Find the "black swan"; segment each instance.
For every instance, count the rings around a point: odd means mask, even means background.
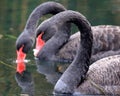
[[[48,40],[44,46],[38,54],[39,55],[39,59],[47,59],[49,60],[55,59],[54,54],[55,56],[55,52],[61,47],[61,44],[65,41],[66,33],[60,30],[62,25],[64,25],[64,22],[75,23],[78,27],[81,33],[80,37],[81,39],[79,48],[77,52],[77,54],[74,60],[63,74],[56,84],[54,88],[54,93],[57,94],[59,93],[68,94],[66,93],[70,94],[74,93],[74,91],[80,92],[80,94],[111,94],[115,95],[116,94],[120,94],[120,90],[119,92],[120,86],[120,70],[119,64],[120,60],[120,56],[116,56],[110,57],[105,58],[94,63],[90,66],[90,60],[91,55],[92,51],[92,47],[93,39],[91,27],[85,17],[80,14],[80,13],[73,11],[66,11],[59,13],[51,18],[49,21],[51,20],[53,22],[52,25],[54,26],[58,26],[58,25],[60,26],[55,28],[58,32],[49,40]],[[84,85],[85,83],[85,82],[89,85]],[[90,90],[89,88],[90,85]]]
[[[23,45],[23,52],[26,53],[28,52],[33,45],[35,40],[35,36],[36,36],[35,32],[37,25],[38,22],[40,17],[42,17],[44,15],[48,14],[52,14],[54,15],[62,11],[65,11],[66,10],[65,7],[58,3],[54,2],[50,1],[52,2],[46,2],[41,4],[33,10],[28,19],[25,27],[23,31],[18,38],[16,42],[16,46],[18,51]]]
[[[62,12],[59,12],[62,14],[59,14],[59,13],[49,19],[49,22],[51,22],[51,25],[55,27],[56,34],[53,36],[52,37],[52,38],[47,41],[41,50],[38,54],[37,57],[40,59],[52,60],[56,60],[57,58],[56,54],[58,51],[68,39],[70,34],[70,31],[66,31],[62,28],[60,27],[63,27],[66,23],[70,23],[72,22],[78,25],[78,23],[80,24],[79,27],[80,27],[79,29],[80,31],[85,33],[87,35],[84,31],[89,29],[90,31],[91,29],[91,27],[89,27],[90,26],[87,21],[85,17],[84,16],[79,14],[78,12],[70,11],[66,11]],[[83,27],[84,23],[86,24],[87,22],[87,25],[89,25],[88,27],[88,28],[85,27],[84,29],[84,25]],[[83,22],[83,26],[82,24]],[[45,29],[44,31],[46,31]],[[82,38],[82,35],[81,36]],[[92,39],[92,36],[91,37]]]
[[[92,52],[91,63],[92,63],[102,58],[113,55],[117,55],[120,54],[120,49],[119,51],[120,45],[119,39],[120,37],[120,26],[108,25],[100,25],[96,26],[92,26],[93,38],[93,45]],[[70,37],[67,42],[63,44],[61,48],[60,47],[56,54],[58,59],[57,61],[71,61],[75,58],[76,52],[76,51],[80,45],[79,43],[80,41],[80,32],[78,32],[74,34],[70,36]],[[53,31],[53,28],[57,29],[56,28],[56,27],[51,26],[52,24],[53,23],[48,20],[43,21],[39,26],[38,26],[36,30],[37,36],[38,37],[41,32],[44,32],[43,37],[43,39],[45,42],[50,39],[52,35],[49,34],[55,33],[57,33]],[[40,51],[39,49],[38,53]]]
[[[104,95],[106,96],[111,95],[116,96],[120,95],[120,63],[120,55],[116,55],[112,56],[106,57],[102,59],[97,61],[90,66],[88,72],[87,72],[84,80],[83,82],[81,77],[80,76],[85,73],[81,71],[86,70],[79,67],[81,69],[76,68],[80,65],[75,64],[75,68],[73,67],[72,63],[68,68],[65,73],[63,73],[62,77],[59,79],[54,88],[54,91],[58,94],[62,93],[63,94],[77,94],[75,93],[90,95]],[[87,65],[81,65],[81,66],[85,66],[84,67]],[[79,79],[80,77],[81,79]],[[76,85],[75,83],[76,81]],[[79,96],[78,94],[77,96]],[[75,87],[72,87],[73,86]]]
[[[41,4],[33,10],[28,19],[25,27],[23,31],[18,38],[16,42],[17,54],[17,60],[16,60],[18,64],[17,65],[17,70],[15,70],[21,74],[24,70],[25,72],[25,67],[24,62],[23,64],[25,57],[26,59],[26,53],[28,53],[28,52],[33,45],[35,40],[36,34],[35,32],[37,25],[38,22],[40,17],[42,17],[44,15],[48,14],[52,14],[54,15],[62,11],[65,11],[66,10],[65,7],[58,3],[54,2],[50,1],[52,2],[46,2]],[[67,32],[67,29],[70,30],[70,24],[66,24],[66,29],[65,29]],[[44,44],[44,41],[42,41],[42,44]],[[49,34],[52,35],[54,34]]]
[[[65,42],[64,36],[65,37],[66,37],[68,33],[62,30],[61,31],[61,26],[62,26],[67,22],[76,24],[81,33],[80,38],[81,38],[80,45],[75,58],[73,61],[61,77],[56,84],[54,88],[54,93],[57,94],[72,94],[76,91],[81,93],[79,94],[108,94],[113,95],[120,94],[120,70],[119,64],[120,62],[120,56],[115,56],[107,57],[103,59],[98,61],[90,66],[90,60],[91,55],[92,51],[93,37],[91,27],[89,23],[84,16],[77,12],[68,10],[70,11],[65,11],[57,14],[50,19],[53,23],[51,24],[54,26],[56,26],[57,33],[49,40],[46,43],[39,53],[38,52],[39,59],[43,59],[50,60],[55,59],[55,55],[56,51],[60,48],[63,42]],[[57,17],[57,21],[56,19]],[[58,26],[59,24],[59,28]]]

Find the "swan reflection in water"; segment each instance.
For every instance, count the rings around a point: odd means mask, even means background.
[[[35,59],[36,66],[37,68],[37,72],[44,75],[47,81],[48,82],[54,85],[55,85],[57,81],[65,70],[69,64],[65,63],[61,63],[57,62],[46,61]],[[15,78],[15,79],[18,84],[18,85],[22,90],[21,94],[19,95],[22,96],[35,96],[35,90],[34,86],[35,86],[34,80],[31,73],[26,70],[27,71],[25,71],[21,74],[20,74],[17,72],[16,71]]]
[[[21,74],[20,74],[17,72],[16,71],[15,78],[16,82],[17,82],[19,87],[21,87],[22,91],[20,95],[21,96],[35,96],[34,93],[35,92],[34,85],[34,81],[30,72],[26,71],[25,71]]]
[[[46,78],[48,82],[49,82],[54,85],[55,85],[57,81],[65,70],[67,68],[68,64],[66,63],[55,62],[49,61],[47,61],[43,60],[45,61],[37,59],[36,60],[37,72],[41,74],[45,75]]]

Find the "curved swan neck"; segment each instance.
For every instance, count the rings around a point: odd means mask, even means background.
[[[92,48],[92,42],[93,38],[91,30],[91,27],[89,23],[85,17],[81,14],[77,12],[73,11],[65,11],[67,12],[63,11],[65,12],[61,12],[58,19],[57,18],[57,22],[61,22],[61,25],[66,22],[68,22],[76,24],[76,26],[78,26],[79,31],[80,29],[81,34],[81,38],[80,47],[77,53],[76,57],[72,63],[67,69],[61,77],[56,84],[54,90],[56,91],[54,92],[67,93],[72,93],[74,92],[74,88],[76,88],[83,80],[84,79],[87,72],[90,64],[90,60]]]
[[[80,37],[81,35],[80,39],[81,37],[80,47],[77,53],[76,58],[75,60],[74,58],[74,62],[79,61],[77,62],[87,61],[85,60],[86,58],[88,62],[91,56],[92,47],[92,43],[93,37],[91,31],[91,26],[87,19],[81,14],[78,12],[73,11],[69,10],[67,11],[65,11],[58,14],[51,19],[51,21],[53,21],[56,25],[57,27],[58,25],[58,30],[60,30],[62,26],[68,23],[74,23],[78,28],[81,34]],[[63,33],[64,34],[70,34],[69,32],[71,31],[58,31],[53,37],[61,37]],[[59,38],[57,39],[61,40]]]
[[[30,30],[31,30],[32,33],[35,29],[37,25],[39,18],[44,15],[49,14],[56,14],[62,11],[65,11],[67,9],[63,8],[65,7],[61,5],[61,4],[53,2],[48,2],[44,3],[35,8],[29,17],[27,21],[27,23],[25,27],[25,29]]]

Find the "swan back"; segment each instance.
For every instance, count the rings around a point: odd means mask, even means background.
[[[82,82],[80,86],[79,84],[79,86],[76,90],[77,92],[81,92],[81,94],[102,94],[106,95],[104,94],[111,95],[117,95],[119,94],[120,96],[120,89],[119,91],[120,87],[120,55],[113,55],[115,56],[110,56],[97,61],[90,66],[88,71],[86,75],[86,78],[83,83]]]

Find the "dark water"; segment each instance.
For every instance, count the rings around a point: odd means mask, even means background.
[[[17,80],[18,76],[20,80],[21,80],[19,76],[19,75],[16,74],[16,65],[14,62],[16,58],[16,54],[15,43],[16,39],[18,36],[22,31],[25,25],[27,19],[32,10],[38,5],[43,2],[48,1],[46,0],[1,0],[0,7],[0,96],[20,96],[21,92],[26,92],[20,87],[25,87],[23,86],[27,81],[27,79],[23,79],[23,81]],[[91,24],[94,25],[101,25],[105,24],[110,25],[120,25],[120,0],[52,0],[58,2],[59,2],[64,5],[67,9],[75,10],[80,12],[87,17]],[[27,76],[23,78],[28,78],[28,84],[29,88],[34,91],[35,95],[36,96],[52,96],[52,92],[53,90],[54,84],[62,73],[66,65],[57,63],[58,64],[47,62],[49,63],[43,63],[45,62],[40,63],[36,62],[34,58],[32,50],[31,50],[27,56],[27,60],[31,61],[27,63],[27,72],[25,72],[25,76]],[[45,18],[41,18],[42,21]],[[75,31],[77,31],[76,28]],[[25,91],[27,92],[28,91],[30,90]]]

